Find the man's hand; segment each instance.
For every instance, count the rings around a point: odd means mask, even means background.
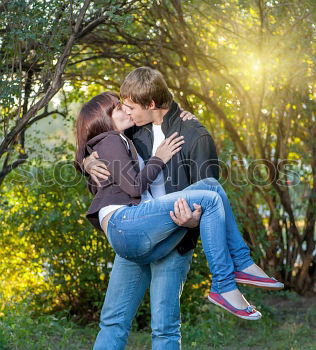
[[[184,198],[179,198],[174,204],[174,212],[170,210],[170,215],[173,221],[179,226],[181,226],[189,228],[194,228],[199,226],[199,223],[202,212],[201,206],[195,203],[193,205],[195,209],[193,212],[191,210],[188,204]]]
[[[107,168],[105,164],[97,159],[98,158],[99,158],[98,154],[95,150],[88,157],[84,158],[83,165],[84,170],[88,173],[98,186],[101,186],[99,179],[102,180],[107,180],[110,175],[110,173]]]
[[[181,111],[180,115],[180,119],[181,117],[183,121],[194,119],[197,120],[199,119],[194,115],[191,113],[187,111]]]

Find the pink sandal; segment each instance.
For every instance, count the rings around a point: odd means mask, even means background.
[[[240,318],[250,320],[257,320],[261,318],[263,316],[260,312],[255,309],[255,306],[251,305],[244,309],[237,309],[218,293],[216,293],[210,292],[208,296],[208,300],[216,305],[220,306],[221,307],[227,311]]]
[[[259,288],[276,290],[280,290],[284,288],[284,284],[280,282],[278,282],[275,278],[271,278],[261,277],[246,273],[238,271],[234,272],[235,276],[235,281],[238,283],[249,285]]]

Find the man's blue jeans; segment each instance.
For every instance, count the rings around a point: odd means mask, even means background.
[[[185,280],[189,269],[192,257],[192,250],[181,256],[175,249],[168,255],[159,261],[148,264],[142,265],[127,260],[116,255],[100,318],[100,329],[93,350],[121,350],[125,349],[129,332],[131,327],[132,321],[147,289],[150,288],[151,323],[152,333],[152,348],[156,350],[178,350],[181,348],[180,323],[180,298]]]
[[[192,203],[202,204],[203,211],[200,226],[203,247],[211,268],[217,265],[218,269],[213,270],[212,285],[212,290],[220,293],[236,289],[233,271],[240,271],[254,263],[249,255],[249,249],[244,242],[239,232],[227,197],[221,186],[215,179],[209,178],[200,181],[188,187],[184,191],[173,193],[133,207],[119,209],[109,221],[108,234],[111,244],[122,247],[122,253],[128,254],[130,259],[136,259],[138,263],[116,256],[101,316],[100,331],[97,338],[94,350],[109,349],[109,350],[124,349],[132,320],[147,288],[150,284],[151,302],[153,346],[153,350],[180,350],[180,315],[179,300],[189,267],[192,256],[192,251],[182,257],[174,250],[162,259],[150,264],[142,264],[142,256],[146,262],[150,262],[151,254],[157,258],[163,255],[163,251],[159,251],[160,247],[174,235],[183,235],[170,218],[167,221],[165,213],[174,209],[169,206],[181,196],[185,198],[193,210]],[[213,236],[207,237],[209,231],[213,231]]]

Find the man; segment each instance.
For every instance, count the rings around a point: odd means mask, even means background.
[[[152,335],[152,346],[154,350],[177,350],[181,348],[180,319],[180,298],[185,280],[190,267],[193,249],[196,243],[199,232],[198,228],[201,210],[197,205],[193,213],[185,201],[179,200],[175,203],[174,211],[170,215],[174,222],[180,226],[187,227],[188,232],[183,239],[171,253],[156,261],[148,261],[148,264],[140,265],[116,256],[113,266],[101,315],[100,330],[93,350],[120,350],[125,348],[132,321],[146,290],[150,288],[151,321]],[[168,163],[161,173],[150,187],[151,195],[155,198],[165,194],[181,190],[193,183],[203,178],[212,177],[218,178],[218,161],[214,142],[205,128],[195,119],[183,121],[180,117],[181,110],[177,104],[172,100],[172,96],[160,72],[148,67],[142,67],[136,69],[127,75],[121,87],[121,96],[126,113],[132,118],[136,125],[125,133],[133,141],[138,152],[145,162],[154,154],[161,141],[176,131],[184,137],[185,143],[182,148]],[[104,169],[105,165],[90,158],[84,161],[84,169],[97,181],[96,175],[103,179],[110,174]]]

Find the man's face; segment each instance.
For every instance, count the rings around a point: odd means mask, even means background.
[[[135,103],[128,98],[123,100],[123,109],[132,119],[137,126],[141,126],[153,122],[152,110],[150,107],[146,108],[142,106],[139,104]]]

